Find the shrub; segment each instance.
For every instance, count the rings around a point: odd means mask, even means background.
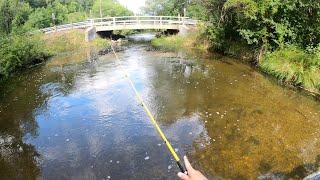
[[[1,37],[0,42],[0,79],[6,78],[15,72],[24,68],[28,68],[32,65],[39,63],[45,60],[49,55],[43,47],[43,42],[37,36],[15,35],[11,35],[6,37]]]

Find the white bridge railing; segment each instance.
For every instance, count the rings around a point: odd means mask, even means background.
[[[89,19],[85,21],[81,22],[66,24],[48,28],[40,29],[41,32],[46,33],[50,33],[58,31],[63,31],[73,29],[84,29],[90,27],[102,28],[110,30],[117,29],[126,28],[126,26],[132,26],[137,27],[142,26],[148,25],[150,27],[155,26],[151,29],[157,29],[157,28],[161,29],[172,25],[172,26],[176,25],[177,27],[180,25],[195,26],[198,22],[187,17],[171,16],[124,16],[122,17],[115,17],[97,18]]]

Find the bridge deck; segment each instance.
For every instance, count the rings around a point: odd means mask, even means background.
[[[195,26],[198,22],[187,17],[171,16],[124,16],[122,17],[116,17],[96,18],[87,20],[87,21],[62,25],[54,27],[46,28],[40,30],[41,32],[48,33],[73,29],[83,29],[91,27],[95,27],[97,32],[102,31],[120,30],[135,29],[179,29],[180,25],[189,26]]]

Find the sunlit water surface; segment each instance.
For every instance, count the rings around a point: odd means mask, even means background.
[[[135,44],[118,53],[123,67],[128,71],[135,85],[140,92],[179,155],[187,154],[195,167],[211,178],[241,179],[300,178],[318,170],[320,163],[320,103],[297,92],[280,87],[274,82],[248,66],[226,58],[211,58],[205,59],[187,56],[177,53],[148,51],[148,44]],[[128,82],[112,54],[100,56],[88,51],[58,57],[15,78],[0,87],[0,175],[5,179],[176,179],[177,167],[136,98]]]

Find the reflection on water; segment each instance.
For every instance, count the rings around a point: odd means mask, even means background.
[[[319,120],[320,104],[294,91],[283,89],[254,70],[247,66],[225,58],[218,60],[199,60],[178,54],[146,51],[148,45],[133,45],[119,54],[122,64],[129,72],[136,86],[180,155],[188,154],[196,167],[204,172],[210,177],[245,179],[260,178],[260,179],[293,177],[298,179],[317,170],[320,162]],[[50,60],[45,66],[39,67],[16,78],[1,87],[0,106],[0,172],[3,177],[22,179],[34,179],[38,177],[47,179],[176,179],[177,168],[165,146],[158,136],[143,110],[136,100],[133,92],[112,55],[96,56],[89,52],[83,52]]]
[[[155,33],[145,33],[141,34],[137,34],[129,35],[128,38],[130,41],[139,42],[145,42],[150,41],[155,38],[156,34],[155,36]]]

